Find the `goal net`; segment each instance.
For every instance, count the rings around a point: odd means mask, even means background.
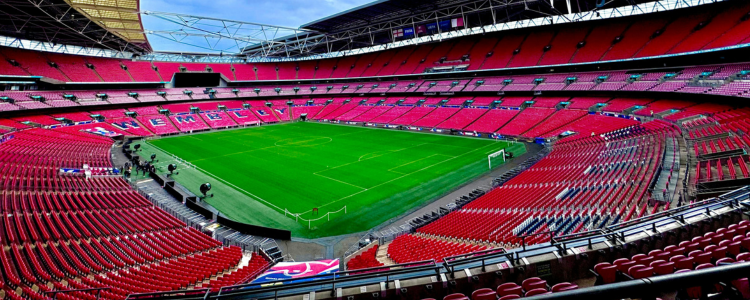
[[[502,149],[502,150],[492,153],[488,155],[488,165],[490,170],[497,166],[502,165],[505,161],[505,149]]]

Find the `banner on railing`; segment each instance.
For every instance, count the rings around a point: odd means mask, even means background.
[[[81,130],[81,131],[99,135],[107,137],[115,137],[120,136],[120,134],[116,132],[104,129],[105,128],[99,127],[93,127],[95,128],[90,128]]]
[[[339,271],[339,259],[334,259],[332,260],[327,260],[303,262],[282,262],[277,264],[254,280],[253,283],[262,283],[283,280],[295,280],[292,282],[302,282],[314,279],[305,279],[307,277],[319,275],[332,274]],[[317,277],[315,279],[320,279],[323,277]]]
[[[6,133],[8,134],[0,135],[0,144],[1,144],[10,140],[14,138],[14,134],[12,133]]]

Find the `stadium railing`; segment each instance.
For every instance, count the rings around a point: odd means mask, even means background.
[[[595,249],[595,245],[603,243],[609,247],[630,244],[636,240],[650,240],[642,237],[643,232],[662,233],[661,228],[668,227],[667,231],[686,227],[695,227],[687,219],[698,218],[710,220],[731,212],[742,211],[750,207],[750,187],[744,187],[720,196],[607,227],[595,231],[552,238],[551,242],[514,250],[494,249],[447,258],[440,264],[429,261],[341,272],[310,277],[311,281],[295,282],[293,278],[271,286],[256,284],[248,284],[225,287],[216,294],[203,294],[208,299],[220,299],[237,297],[260,298],[275,298],[285,296],[301,295],[313,292],[330,291],[332,297],[343,297],[342,289],[370,285],[380,285],[381,298],[386,296],[385,292],[399,286],[399,281],[407,279],[432,278],[420,283],[430,282],[428,289],[439,288],[434,285],[442,285],[445,289],[454,288],[459,280],[481,281],[480,277],[491,274],[471,274],[471,269],[487,270],[492,266],[497,276],[507,274],[506,270],[497,269],[496,265],[504,265],[523,274],[526,266],[532,267],[540,262],[535,257],[548,257],[552,252],[559,259],[573,251],[578,256],[581,250],[588,251]],[[738,264],[733,266],[658,277],[650,277],[651,282],[658,283],[655,288],[643,291],[662,290],[672,290],[692,284],[699,285],[704,282],[696,283],[707,274],[717,274],[712,271],[723,272],[721,277],[712,277],[712,281],[720,281],[734,278],[745,277],[750,268],[747,264]],[[645,281],[635,280],[618,285],[597,286],[553,295],[557,297],[591,297],[604,289],[638,286]],[[408,290],[395,288],[396,293]],[[681,286],[674,286],[675,282],[683,282]],[[529,266],[531,260],[536,261]]]

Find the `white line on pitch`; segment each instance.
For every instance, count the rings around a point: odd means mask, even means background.
[[[432,167],[439,164],[464,156],[468,154],[484,148],[488,146],[492,146],[494,144],[488,144],[488,145],[481,147],[465,153],[462,155],[456,156],[439,162],[426,167],[404,175],[398,177],[393,179],[374,186],[369,189],[370,190],[383,185],[413,174],[424,170]],[[321,208],[335,203],[349,198],[361,193],[365,191],[361,191],[331,202],[320,206],[317,208]],[[311,210],[303,213],[301,214],[305,214],[311,212]]]
[[[345,184],[362,189],[364,191],[368,190],[367,189],[367,188],[362,187],[346,182],[333,178],[323,175],[315,173],[312,174],[329,179],[335,181]]]

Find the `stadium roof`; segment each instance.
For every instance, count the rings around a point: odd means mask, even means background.
[[[41,41],[51,43],[93,48],[102,48],[117,51],[126,51],[136,53],[143,53],[150,52],[151,48],[144,34],[138,12],[140,4],[137,0],[0,0],[0,35],[21,39]]]
[[[64,0],[72,7],[111,32],[119,36],[128,42],[142,44],[147,42],[141,22],[139,11],[139,4],[138,0]]]
[[[443,9],[447,9],[470,5],[474,8],[486,7],[486,13],[493,9],[509,9],[531,11],[535,12],[532,17],[543,15],[554,15],[562,13],[574,13],[596,9],[608,8],[625,5],[630,5],[654,0],[613,0],[609,1],[593,0],[572,0],[571,11],[567,11],[567,2],[563,0],[479,0],[378,0],[373,2],[338,13],[301,26],[301,28],[315,30],[321,32],[331,33],[363,27],[382,22],[392,21],[401,18],[406,18],[425,13],[430,13]],[[458,16],[465,15],[466,9],[454,12]],[[603,2],[605,5],[598,6],[596,2]]]
[[[405,34],[401,39],[394,35],[394,30],[411,30],[421,36],[454,32],[448,38],[468,34],[457,29],[466,28],[478,28],[517,21],[545,18],[568,18],[573,15],[573,20],[554,20],[555,23],[595,19],[591,17],[594,11],[624,7],[634,7],[654,0],[469,0],[377,0],[377,1],[335,14],[301,26],[300,29],[321,33],[317,35],[309,34],[302,37],[292,35],[283,37],[264,43],[260,43],[244,48],[242,52],[250,57],[302,57],[318,55],[326,55],[333,52],[345,52],[397,42],[408,39]],[[461,18],[461,25],[441,32],[442,25],[434,26],[436,24]],[[418,27],[431,25],[438,30],[419,31]],[[636,9],[631,9],[635,13],[644,13]],[[615,14],[621,16],[627,14]]]

